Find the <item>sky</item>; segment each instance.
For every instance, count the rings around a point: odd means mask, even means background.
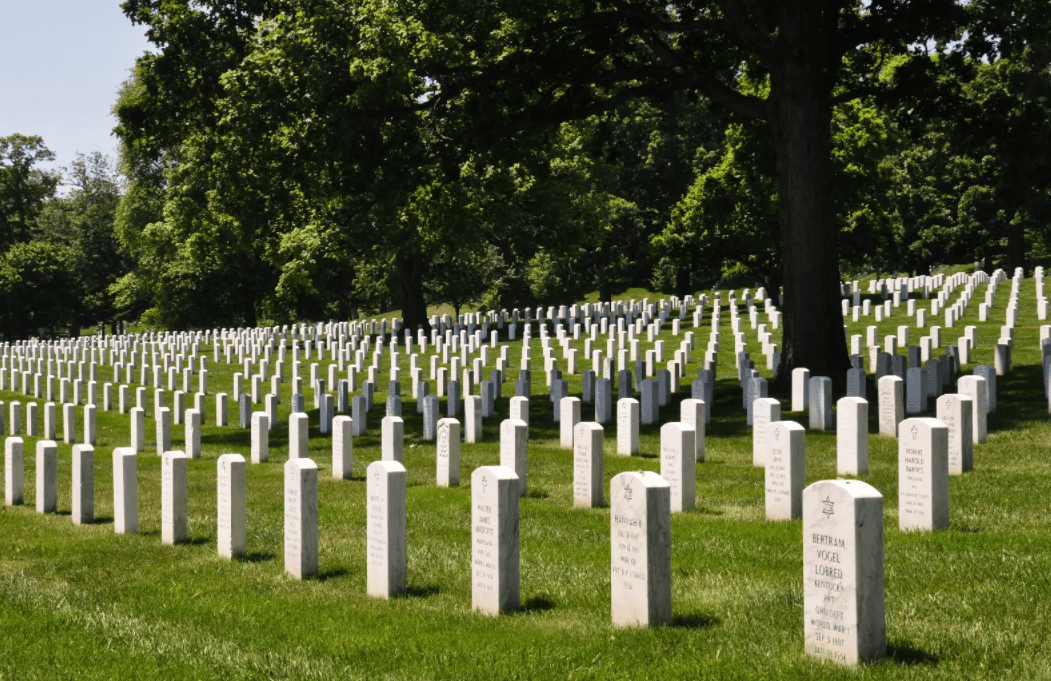
[[[50,167],[59,168],[69,165],[77,153],[100,151],[116,159],[117,140],[111,133],[116,122],[111,112],[120,84],[128,78],[136,58],[148,49],[144,26],[133,26],[120,10],[120,0],[0,0],[0,137],[16,133],[41,136],[46,146],[57,155]]]

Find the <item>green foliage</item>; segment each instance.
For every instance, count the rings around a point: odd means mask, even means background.
[[[5,339],[12,340],[36,336],[51,337],[73,321],[73,312],[78,306],[81,293],[74,270],[75,254],[67,246],[43,241],[31,241],[16,244],[7,250],[0,261],[0,325]]]
[[[110,160],[100,153],[78,155],[66,173],[66,181],[72,188],[67,196],[55,198],[45,204],[37,220],[34,231],[39,239],[65,245],[72,255],[71,266],[81,294],[73,311],[75,324],[114,320],[115,310],[111,286],[128,272],[130,264],[114,233],[115,216],[120,197],[118,180]]]
[[[27,241],[31,238],[31,227],[47,200],[52,197],[59,182],[59,174],[36,167],[41,163],[54,160],[54,153],[45,147],[42,138],[35,136],[16,134],[0,138],[0,247]]]

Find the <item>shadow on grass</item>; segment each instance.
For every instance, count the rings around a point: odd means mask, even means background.
[[[182,540],[176,543],[179,545],[184,545],[197,546],[206,544],[212,541],[212,539],[209,535],[208,537],[198,537],[187,539]]]
[[[111,516],[96,516],[91,522],[90,524],[108,524],[113,522],[114,518]]]
[[[404,596],[406,598],[419,598],[419,599],[431,597],[440,593],[440,587],[436,585],[426,585],[422,586],[408,586]]]
[[[322,582],[338,578],[343,577],[349,574],[348,570],[344,568],[335,568],[323,571],[319,571],[315,579]]]
[[[515,614],[526,614],[534,612],[541,612],[553,610],[556,604],[553,600],[546,595],[541,594],[528,599],[524,602],[515,610]]]
[[[939,658],[931,654],[909,645],[895,645],[891,644],[887,646],[887,662],[903,666],[935,665],[939,662]]]
[[[528,498],[537,499],[545,499],[549,498],[549,494],[545,490],[541,489],[535,489],[531,490],[528,490],[524,496]]]
[[[259,563],[269,561],[276,558],[276,554],[272,552],[258,551],[256,552],[251,552],[246,555],[239,558],[240,562],[251,563]]]
[[[675,628],[700,630],[712,628],[722,623],[719,619],[712,615],[697,612],[692,613],[673,615],[671,626]]]

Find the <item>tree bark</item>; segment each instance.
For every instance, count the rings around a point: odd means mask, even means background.
[[[767,105],[767,117],[773,133],[780,200],[779,213],[782,234],[783,334],[780,365],[772,386],[782,392],[790,386],[792,369],[808,367],[812,376],[828,376],[839,390],[844,386],[849,363],[840,304],[838,243],[833,204],[831,148],[831,88],[827,78],[829,36],[825,35],[819,4],[802,0],[782,0],[779,7],[782,18],[778,43],[786,47],[770,71],[771,90]]]
[[[427,308],[423,293],[423,280],[424,260],[421,254],[412,254],[399,257],[400,281],[400,287],[404,328],[414,331],[420,327],[429,335],[431,328],[427,313]]]

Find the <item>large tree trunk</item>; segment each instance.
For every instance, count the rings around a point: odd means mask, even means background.
[[[418,328],[422,328],[426,333],[430,333],[431,327],[428,319],[426,303],[424,299],[422,282],[423,278],[424,263],[423,256],[418,254],[399,257],[400,281],[400,287],[404,328],[414,331]]]
[[[830,85],[826,80],[828,36],[824,36],[819,3],[796,0],[783,0],[778,9],[783,17],[778,44],[789,46],[773,66],[767,110],[774,140],[780,200],[779,215],[782,230],[783,332],[780,367],[773,381],[780,392],[790,387],[792,369],[808,367],[812,376],[829,376],[840,390],[845,384],[849,363],[840,301],[838,248],[832,189]]]

